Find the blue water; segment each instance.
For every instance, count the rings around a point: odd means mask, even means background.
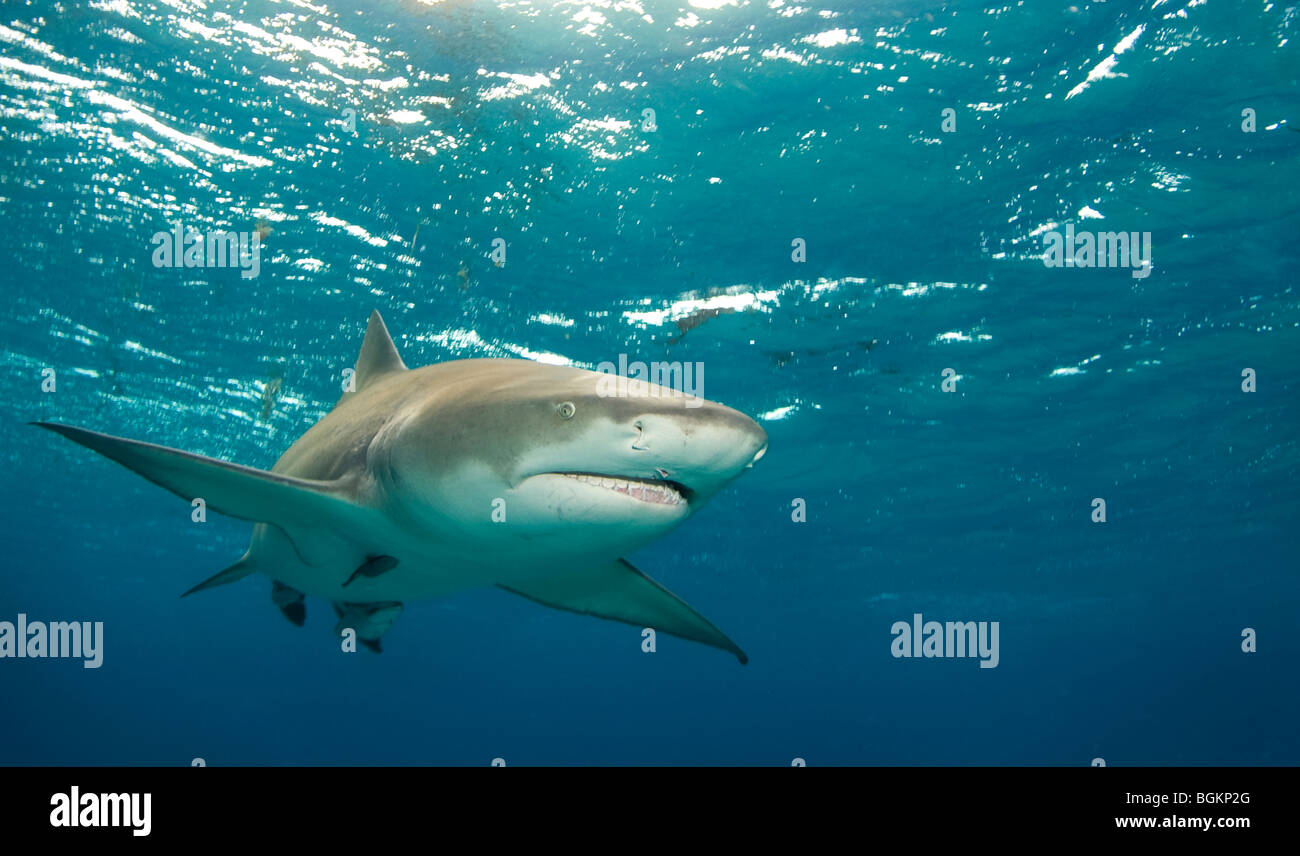
[[[159,764],[590,764],[1087,764],[1298,763],[1297,409],[1300,133],[1296,6],[1235,0],[1076,3],[786,2],[216,2],[5,3],[0,21],[0,243],[5,378],[0,619],[104,621],[103,667],[85,670],[77,660],[0,659],[0,762]],[[409,365],[480,356],[523,356],[590,367],[619,357],[702,361],[706,396],[758,417],[771,438],[766,458],[675,532],[630,557],[738,641],[752,662],[663,635],[649,655],[636,628],[549,610],[493,589],[408,605],[378,655],[341,653],[328,604],[310,600],[305,629],[282,620],[260,576],[179,601],[178,595],[244,551],[250,525],[215,515],[195,525],[188,504],[91,452],[24,424],[39,419],[79,425],[265,468],[332,405],[372,308],[381,310]],[[155,268],[150,237],[177,220],[202,231],[263,229],[261,271]],[[999,622],[1000,662],[891,656],[892,624],[925,620]],[[1075,229],[1151,232],[1152,270],[1045,267],[1044,233]],[[504,267],[489,258],[496,237],[507,241]],[[42,392],[42,369],[55,369],[56,391]]]

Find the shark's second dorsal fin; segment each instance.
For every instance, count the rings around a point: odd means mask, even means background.
[[[395,372],[407,371],[407,367],[402,360],[379,312],[375,309],[370,316],[367,329],[361,349],[355,365],[355,389],[359,391],[378,377]]]

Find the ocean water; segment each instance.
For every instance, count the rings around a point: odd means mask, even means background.
[[[115,764],[673,764],[1271,764],[1298,763],[1297,411],[1300,133],[1296,5],[1256,0],[1101,2],[525,2],[95,0],[4,3],[0,14],[0,242],[5,375],[0,620],[103,621],[102,666],[71,659],[0,659],[0,763]],[[373,308],[382,312],[408,365],[498,355],[593,367],[619,358],[701,362],[705,396],[758,418],[771,439],[765,458],[677,530],[628,558],[698,608],[749,652],[750,663],[666,635],[646,654],[637,628],[546,609],[494,589],[409,604],[379,654],[341,652],[328,603],[310,599],[304,629],[281,618],[260,575],[180,601],[177,595],[241,555],[251,526],[214,514],[198,525],[185,502],[91,452],[25,423],[54,420],[265,468],[333,405]],[[179,222],[195,230],[259,232],[260,270],[155,267],[153,236]],[[895,657],[894,625],[921,620],[998,622],[997,667],[970,657]],[[1045,265],[1052,234],[1149,233],[1149,266]]]

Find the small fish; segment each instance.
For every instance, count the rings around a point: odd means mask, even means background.
[[[277,398],[281,389],[283,380],[282,376],[276,375],[269,378],[265,384],[262,396],[262,400],[261,421],[267,421],[274,407]]]
[[[668,340],[670,344],[676,344],[684,338],[685,333],[700,326],[709,320],[719,315],[733,313],[737,311],[731,307],[701,309],[675,321],[677,328],[681,331],[681,335],[672,337]]]

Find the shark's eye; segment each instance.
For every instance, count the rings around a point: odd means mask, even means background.
[[[564,402],[558,405],[557,410],[558,414],[565,419],[570,419],[576,414],[576,408],[574,404],[570,402]]]

